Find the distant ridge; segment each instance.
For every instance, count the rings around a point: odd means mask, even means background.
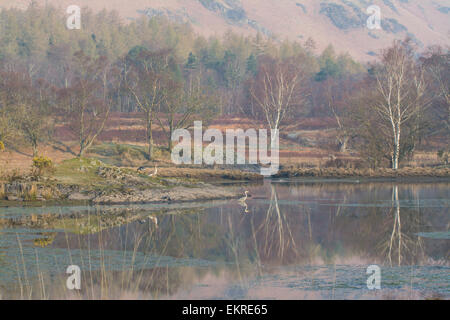
[[[152,16],[165,16],[174,21],[191,23],[196,31],[206,36],[224,33],[230,29],[238,33],[249,34],[258,32],[281,40],[285,38],[294,39],[304,43],[311,37],[315,42],[318,50],[323,50],[330,42],[339,52],[348,52],[359,59],[370,60],[380,49],[389,45],[393,39],[402,39],[409,36],[422,48],[436,44],[450,46],[450,6],[448,0],[279,0],[112,0],[36,0],[40,4],[51,4],[63,9],[72,4],[91,8],[95,11],[105,9],[118,11],[125,22],[143,15]],[[369,30],[366,25],[368,15],[366,9],[373,3],[381,8],[382,20],[382,30]],[[0,7],[5,8],[9,7],[26,8],[30,0],[0,0]]]

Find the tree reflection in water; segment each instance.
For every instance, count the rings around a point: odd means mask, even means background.
[[[7,294],[17,297],[31,289],[14,277],[14,271],[19,276],[25,264],[27,273],[36,279],[30,287],[36,286],[31,296],[38,299],[45,290],[46,297],[111,298],[135,297],[148,298],[173,297],[230,298],[267,297],[268,293],[281,291],[278,298],[289,297],[298,298],[301,291],[326,293],[328,298],[343,297],[365,290],[365,267],[377,263],[399,283],[406,283],[403,266],[415,267],[418,286],[432,288],[431,277],[435,276],[433,266],[440,265],[448,272],[449,254],[448,239],[428,239],[418,236],[419,232],[448,231],[448,183],[435,184],[337,183],[267,183],[263,186],[251,186],[252,198],[247,200],[249,213],[243,213],[240,205],[234,201],[169,209],[156,213],[152,210],[127,208],[128,212],[140,216],[127,219],[126,213],[113,213],[122,223],[111,222],[107,228],[103,223],[108,215],[105,208],[93,208],[63,223],[72,226],[63,232],[52,233],[52,241],[43,246],[33,247],[33,243],[25,240],[26,233],[18,232],[23,248],[23,263],[5,260],[5,255],[0,252],[2,267],[12,268],[11,276],[14,286],[0,275],[0,289],[8,287]],[[75,294],[66,290],[64,269],[71,263],[79,264],[83,272],[83,290]],[[74,225],[93,232],[77,233]],[[449,292],[448,278],[440,292]],[[42,239],[46,233],[36,232],[35,239]],[[16,232],[13,224],[9,223],[6,230]],[[39,272],[32,271],[39,258]],[[18,245],[11,241],[9,251]],[[401,269],[387,269],[395,265]]]

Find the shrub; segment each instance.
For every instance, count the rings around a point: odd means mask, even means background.
[[[33,166],[32,164],[33,170],[33,174],[36,175],[40,176],[47,171],[51,171],[53,169],[53,165],[52,160],[46,157],[42,156],[38,156],[33,158]]]
[[[5,150],[5,146],[3,141],[0,141],[0,152],[4,151]]]

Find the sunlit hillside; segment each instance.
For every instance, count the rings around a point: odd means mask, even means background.
[[[116,10],[125,21],[133,20],[143,15],[152,16],[164,15],[175,21],[191,22],[197,32],[206,35],[221,34],[230,29],[245,34],[258,32],[281,39],[288,38],[304,42],[311,37],[316,43],[317,49],[321,50],[331,43],[340,51],[347,51],[354,56],[366,60],[380,49],[387,46],[396,38],[412,37],[420,47],[435,44],[445,45],[449,43],[449,19],[450,7],[448,1],[442,0],[319,0],[152,0],[37,0],[41,5],[46,3],[58,6],[63,10],[68,6],[75,4],[98,11],[103,9]],[[366,11],[371,4],[376,4],[381,8],[382,30],[369,30],[366,25],[368,15]],[[0,7],[11,7],[26,8],[30,0],[0,0]]]

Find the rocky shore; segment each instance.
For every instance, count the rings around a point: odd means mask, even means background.
[[[75,158],[67,161],[58,166],[54,172],[46,176],[24,176],[0,182],[0,201],[7,201],[9,205],[21,205],[21,202],[68,201],[95,204],[116,204],[169,203],[202,201],[239,198],[243,193],[243,189],[235,185],[239,181],[255,182],[264,178],[254,172],[245,171],[234,168],[223,169],[199,168],[182,168],[174,167],[160,168],[156,176],[142,170],[107,165],[98,160]],[[402,168],[398,170],[384,169],[318,168],[301,168],[293,166],[284,166],[273,178],[306,178],[343,179],[347,178],[368,179],[385,179],[392,180],[425,178],[432,179],[450,179],[450,168],[446,167],[436,168]],[[227,187],[214,182],[220,181],[229,182]]]
[[[178,186],[162,188],[152,188],[144,189],[133,186],[129,186],[125,188],[110,189],[106,191],[100,191],[85,189],[76,185],[56,185],[51,188],[36,183],[20,182],[2,185],[4,192],[3,200],[14,202],[39,201],[62,200],[68,200],[74,202],[88,202],[94,204],[111,204],[144,203],[164,203],[187,202],[238,198],[243,195],[241,191],[231,187],[220,187],[202,183],[190,186]]]
[[[92,202],[96,204],[112,204],[135,203],[161,203],[182,202],[203,201],[208,200],[231,199],[242,196],[242,192],[223,187],[218,187],[205,184],[201,187],[175,187],[167,190],[163,189],[149,190],[136,190],[129,192],[119,192],[108,195],[101,195],[92,199]]]
[[[133,169],[108,166],[98,161],[79,159],[62,165],[56,173],[45,177],[39,177],[27,176],[19,177],[13,181],[0,182],[0,200],[17,203],[34,201],[41,202],[54,200],[59,201],[84,202],[95,204],[160,203],[167,203],[200,201],[239,198],[243,192],[240,188],[216,186],[190,177],[176,176],[160,176],[153,177],[144,172]]]

